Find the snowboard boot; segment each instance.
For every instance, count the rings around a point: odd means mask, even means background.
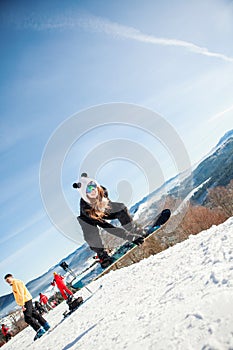
[[[73,295],[68,295],[66,302],[69,307],[70,311],[72,309],[73,297]]]
[[[67,301],[67,303],[70,303],[72,300],[73,299],[73,295],[69,295]]]
[[[34,338],[34,342],[36,340],[45,334],[45,332],[44,328],[41,327],[37,332]]]
[[[102,268],[105,268],[111,265],[112,261],[112,259],[108,254],[107,252],[103,250],[104,251],[102,251],[98,253],[98,257],[100,261],[100,264]]]
[[[144,240],[144,237],[139,235],[136,236],[135,234],[133,241],[132,239],[132,243],[133,243],[137,245],[139,245],[143,244]]]

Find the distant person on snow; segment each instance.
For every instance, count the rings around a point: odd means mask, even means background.
[[[47,313],[48,313],[47,309],[38,301],[35,301],[34,305],[36,310],[42,315],[42,314]]]
[[[86,173],[83,173],[78,183],[73,183],[73,188],[78,189],[80,196],[81,194],[80,207],[80,216],[77,217],[83,231],[84,237],[90,248],[97,253],[102,267],[108,267],[111,263],[111,258],[105,250],[100,236],[98,227],[100,227],[112,234],[125,240],[133,242],[138,245],[143,243],[144,239],[143,237],[144,233],[142,229],[138,230],[135,226],[126,206],[123,203],[113,202],[108,198],[108,193],[106,188],[98,184],[96,180],[89,178]],[[112,220],[117,218],[123,227],[116,227],[104,220]]]
[[[32,297],[30,293],[23,282],[20,280],[14,278],[12,274],[7,274],[4,278],[6,282],[10,285],[11,285],[15,300],[18,305],[21,306],[24,314],[24,318],[25,322],[29,325],[36,331],[36,335],[34,339],[35,340],[43,335],[50,327],[50,326],[46,320],[37,312],[33,306],[32,299]]]
[[[6,326],[4,325],[6,324],[2,324],[1,329],[1,330],[6,342],[8,342],[11,338],[12,336],[10,331],[9,333],[9,328]]]
[[[72,299],[73,295],[72,291],[69,290],[69,289],[64,282],[64,277],[60,275],[55,272],[54,273],[54,279],[52,283],[50,284],[54,286],[57,285],[57,287],[59,290],[61,294],[64,299],[70,301]]]
[[[49,302],[48,297],[45,295],[41,293],[39,293],[40,301],[41,304],[45,306],[48,311],[53,309]]]

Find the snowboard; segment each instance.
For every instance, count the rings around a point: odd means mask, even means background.
[[[96,264],[100,261],[95,261],[91,266],[87,268],[71,282],[72,287],[76,289],[80,289],[84,287],[94,280],[109,272],[110,270],[114,270],[116,263],[122,263],[122,259],[130,252],[136,249],[141,247],[131,242],[126,242],[118,248],[111,256],[111,263],[108,267],[104,268],[99,264]],[[151,235],[157,231],[169,220],[171,213],[169,209],[164,209],[154,220],[151,225],[146,225],[145,229],[144,243]]]

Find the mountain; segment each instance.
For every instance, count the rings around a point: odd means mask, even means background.
[[[220,147],[224,142],[233,137],[233,130],[229,130],[229,131],[224,134],[224,135],[220,140],[216,146],[216,148]]]
[[[185,174],[180,174],[164,183],[159,189],[157,189],[137,203],[131,208],[131,212],[136,219],[143,220],[144,213],[149,213],[152,217],[157,210],[159,201],[164,194],[169,195],[182,200],[188,198],[195,204],[203,204],[206,198],[208,189],[218,186],[226,186],[233,178],[233,130],[230,130],[221,138],[217,145],[197,166],[192,169],[191,175],[186,177]],[[179,178],[183,178],[182,182]]]
[[[218,147],[216,147],[215,151],[199,164],[193,173],[193,186],[195,187],[199,185],[204,182],[206,183],[193,195],[192,200],[194,202],[200,204],[204,203],[207,195],[207,190],[214,187],[219,186],[226,186],[233,178],[233,131],[225,134],[218,144]],[[226,136],[230,136],[227,138]]]

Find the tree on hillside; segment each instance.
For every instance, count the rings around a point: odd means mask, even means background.
[[[213,225],[218,225],[223,222],[228,218],[225,213],[217,208],[212,209],[201,206],[194,206],[190,205],[187,210],[186,214],[181,222],[177,228],[175,234],[177,238],[177,241],[181,241],[189,237],[189,235],[193,235],[198,233],[209,228]]]
[[[229,184],[226,187],[220,186],[208,190],[207,205],[208,207],[213,208],[217,208],[220,210],[222,210],[227,217],[233,216],[233,180],[231,180]]]

